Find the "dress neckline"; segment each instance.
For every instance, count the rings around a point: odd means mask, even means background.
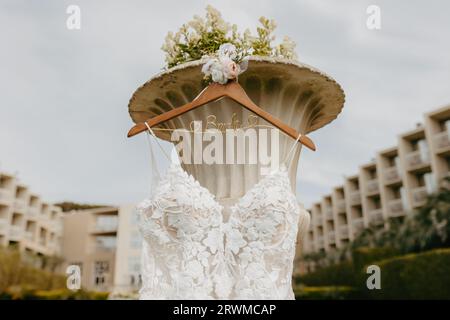
[[[226,198],[235,200],[229,207],[232,211],[241,204],[243,200],[247,197],[268,180],[273,177],[279,174],[283,174],[287,181],[290,194],[295,197],[295,195],[292,191],[292,185],[290,180],[287,174],[287,168],[285,164],[282,164],[276,168],[276,169],[265,175],[256,183],[252,186],[241,196],[234,198]],[[181,164],[172,161],[169,170],[177,170],[184,176],[189,179],[204,192],[215,205],[219,207],[222,212],[224,206],[219,203],[221,199],[217,199],[216,195],[212,193],[209,189],[201,185],[199,181],[191,174],[182,168]]]

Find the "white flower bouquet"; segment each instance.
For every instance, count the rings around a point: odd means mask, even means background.
[[[217,69],[226,70],[232,74],[237,70],[228,58],[235,62],[242,72],[242,65],[238,65],[245,56],[256,56],[282,58],[296,60],[296,55],[294,51],[295,43],[288,37],[284,37],[283,41],[277,45],[272,45],[275,38],[273,34],[276,27],[275,21],[262,17],[259,20],[261,26],[257,27],[257,34],[253,36],[249,29],[245,30],[243,33],[239,33],[236,24],[231,25],[223,20],[220,12],[211,6],[207,6],[205,18],[194,16],[193,20],[187,23],[182,25],[177,33],[169,32],[166,37],[162,50],[166,53],[166,68],[170,68],[186,62],[199,60],[206,56],[214,56],[223,64],[228,63],[228,68],[218,68],[220,64],[211,62],[210,75],[215,74],[214,78],[221,80],[224,73],[220,77]]]

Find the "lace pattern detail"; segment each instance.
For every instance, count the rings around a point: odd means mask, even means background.
[[[230,214],[226,222],[223,213],[224,209],[215,199],[213,195],[177,164],[172,164],[164,178],[160,181],[155,193],[151,199],[145,200],[137,207],[142,235],[144,239],[143,256],[143,285],[140,291],[140,299],[294,299],[291,283],[299,214],[302,210],[291,190],[291,186],[286,168],[282,167],[277,171],[264,177],[230,208]]]

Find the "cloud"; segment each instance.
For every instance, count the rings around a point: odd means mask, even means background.
[[[82,30],[70,31],[65,28],[66,8],[72,1],[3,1],[0,5],[0,24],[4,37],[0,53],[0,85],[2,92],[0,99],[0,168],[13,172],[18,171],[21,179],[50,201],[71,200],[85,202],[118,204],[135,202],[146,196],[149,190],[149,158],[143,136],[127,140],[125,135],[131,123],[127,110],[128,101],[133,91],[164,66],[163,53],[160,49],[167,31],[176,29],[195,14],[202,14],[206,1],[192,1],[186,2],[169,0],[164,2],[140,1],[76,1],[82,11]],[[450,6],[446,1],[434,1],[414,4],[408,1],[377,1],[382,13],[382,30],[370,31],[365,28],[367,1],[254,1],[211,1],[212,5],[222,11],[225,18],[243,28],[254,28],[260,15],[275,18],[278,24],[277,36],[288,35],[298,43],[298,52],[301,60],[327,72],[338,80],[346,91],[346,104],[343,112],[335,122],[311,135],[318,147],[318,152],[302,151],[298,176],[299,199],[308,206],[343,181],[343,176],[355,173],[359,165],[370,160],[376,151],[395,144],[398,134],[415,126],[425,112],[450,102],[450,62],[448,58],[450,21],[446,15]]]

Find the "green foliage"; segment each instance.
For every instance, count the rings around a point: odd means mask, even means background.
[[[436,249],[428,252],[414,254],[410,254],[392,258],[375,263],[381,270],[381,290],[369,290],[365,289],[370,298],[379,299],[450,299],[450,249]],[[365,285],[365,282],[360,285]]]
[[[108,299],[109,293],[107,292],[94,292],[82,290],[73,291],[63,288],[59,289],[45,290],[39,290],[24,286],[23,287],[15,286],[8,289],[1,294],[0,295],[0,299],[17,300],[104,300]]]
[[[261,26],[257,28],[257,36],[252,36],[248,29],[242,34],[238,32],[236,25],[231,25],[223,20],[220,12],[211,6],[207,6],[205,18],[194,16],[193,20],[187,23],[182,25],[177,33],[169,32],[166,37],[165,42],[161,49],[167,54],[165,58],[168,68],[190,61],[198,60],[205,56],[213,55],[219,48],[221,44],[230,43],[236,46],[237,50],[241,56],[251,55],[272,56],[282,57],[290,59],[296,59],[294,51],[295,43],[287,37],[284,37],[283,42],[276,46],[272,46],[272,42],[276,39],[273,33],[276,27],[275,21],[262,17],[259,20]]]
[[[317,286],[356,286],[361,282],[360,275],[360,271],[364,266],[398,255],[398,251],[392,248],[378,248],[363,247],[354,249],[351,253],[352,259],[345,260],[337,263],[332,263],[327,266],[318,267],[315,271],[303,275],[297,276],[295,279],[296,284],[300,285]]]
[[[25,286],[47,290],[51,289],[64,287],[66,281],[64,276],[57,275],[52,272],[46,270],[42,270],[35,267],[34,266],[24,262],[24,258],[17,248],[4,247],[0,247],[0,293],[12,286]]]
[[[262,26],[257,27],[257,31],[258,37],[252,41],[252,46],[254,50],[254,55],[266,56],[270,56],[272,52],[271,47],[271,42],[276,38],[272,35],[272,31],[276,28],[275,22],[264,17],[261,17],[259,20]]]
[[[73,291],[66,289],[66,276],[53,273],[55,269],[54,264],[62,260],[57,257],[41,257],[39,261],[42,267],[46,267],[49,270],[45,270],[35,267],[36,262],[31,255],[24,255],[15,247],[0,247],[0,299],[17,299],[50,300],[56,299],[97,300],[103,300],[108,298],[108,292],[91,292],[83,290]]]
[[[360,270],[364,267],[375,262],[396,256],[399,254],[399,250],[389,247],[381,247],[377,248],[363,247],[353,249],[352,254],[352,258],[353,266],[354,270]]]
[[[59,203],[56,203],[55,205],[61,208],[63,212],[67,212],[73,210],[77,210],[92,209],[105,207],[105,205],[98,205],[82,204],[71,202],[63,202]]]
[[[347,261],[321,268],[313,272],[309,273],[296,277],[295,282],[298,284],[303,284],[309,286],[354,286],[354,271],[353,266],[351,262]]]
[[[309,287],[306,286],[297,288],[294,292],[296,299],[301,300],[334,300],[351,299],[356,297],[357,293],[354,288],[346,286],[331,286]]]
[[[361,248],[353,254],[355,258],[354,264],[350,262],[329,266],[296,278],[296,298],[301,299],[420,299],[450,299],[450,249],[437,249],[421,253],[416,253],[398,256],[393,256],[395,251],[384,248]],[[381,270],[381,290],[368,290],[366,284],[367,277],[366,268],[371,264],[379,266]],[[339,287],[353,288],[346,296],[328,289]],[[304,288],[310,288],[314,288],[309,291]]]

